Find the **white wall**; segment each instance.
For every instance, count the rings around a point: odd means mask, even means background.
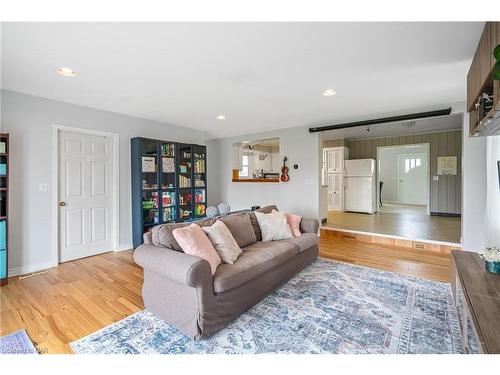
[[[310,134],[307,127],[296,127],[288,129],[221,139],[211,140],[207,142],[208,183],[209,187],[208,196],[209,205],[216,205],[222,202],[229,204],[232,210],[245,209],[255,205],[275,204],[282,210],[310,217],[319,218],[319,156],[320,150],[318,133]],[[270,138],[280,137],[280,159],[287,155],[290,172],[290,183],[272,183],[232,182],[232,170],[234,162],[230,155],[234,155],[234,148],[232,144],[243,141],[251,141]],[[293,164],[299,164],[299,170],[293,170]]]
[[[482,137],[469,137],[469,116],[465,109],[465,103],[459,107],[464,113],[462,155],[462,166],[463,170],[462,179],[462,246],[464,250],[473,251],[481,251],[486,244],[486,220],[485,216],[486,208],[486,138]]]
[[[88,108],[9,91],[1,90],[1,130],[10,133],[10,184],[9,237],[9,264],[10,274],[30,272],[52,266],[52,248],[57,245],[52,242],[52,232],[57,229],[52,227],[52,208],[57,202],[52,202],[52,192],[39,192],[38,184],[52,184],[52,124],[92,129],[120,134],[120,160],[119,166],[120,182],[120,219],[119,248],[131,248],[131,193],[130,170],[130,138],[140,136],[177,141],[199,143],[203,144],[207,137],[205,132]]]
[[[385,182],[382,191],[382,202],[399,202],[398,190],[399,182],[398,169],[399,155],[412,154],[423,154],[428,155],[428,146],[424,145],[418,145],[420,146],[379,147],[378,152],[378,168],[379,176],[378,180]],[[414,185],[415,191],[415,195],[418,196],[418,204],[427,205],[428,203],[428,190],[429,190],[427,173],[428,163],[428,157],[425,156],[422,167],[425,170],[423,178],[419,179],[418,183]]]

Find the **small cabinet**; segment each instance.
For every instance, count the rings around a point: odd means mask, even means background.
[[[493,55],[494,48],[500,44],[500,22],[486,22],[467,76],[467,105],[470,121],[470,136],[483,135],[494,135],[500,133],[500,126],[496,126],[500,117],[500,85],[499,81],[493,80],[493,71],[496,61]],[[485,94],[488,100],[483,99]],[[489,124],[490,128],[484,126]]]

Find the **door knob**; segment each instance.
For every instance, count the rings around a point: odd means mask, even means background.
[[[58,204],[62,207],[63,207],[67,204],[66,203],[62,201]]]

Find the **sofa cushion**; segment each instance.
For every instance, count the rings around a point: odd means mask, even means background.
[[[215,273],[213,285],[215,293],[221,293],[237,287],[286,262],[300,252],[298,246],[291,242],[283,241],[272,242],[257,242],[243,249],[243,252],[234,264],[221,264]]]
[[[288,226],[287,218],[284,212],[273,211],[275,212],[267,214],[256,212],[255,214],[259,223],[261,229],[262,235],[262,240],[265,241],[280,240],[284,239],[293,238],[293,234],[289,225]]]
[[[300,230],[300,223],[302,219],[302,217],[298,215],[293,214],[285,213],[288,225],[289,225],[294,237],[298,237],[302,234]],[[272,213],[278,212],[279,211],[273,209],[271,212]]]
[[[151,231],[151,237],[152,243],[156,246],[164,247],[172,249],[178,251],[182,252],[182,249],[176,240],[173,235],[173,231],[177,228],[181,228],[189,226],[192,223],[170,223],[168,224],[163,224],[153,227]],[[202,227],[212,225],[216,219],[208,218],[195,223]]]
[[[238,257],[242,252],[236,241],[231,233],[227,227],[222,221],[218,220],[213,225],[204,227],[202,228],[215,248],[224,263],[232,264],[236,261]]]
[[[262,241],[262,235],[260,227],[258,221],[254,212],[253,212],[249,213],[250,218],[255,234],[257,241]],[[270,213],[273,209],[277,211],[277,207],[274,205],[269,205],[271,206],[267,206],[257,209],[255,212]]]
[[[318,238],[317,234],[315,233],[302,233],[302,235],[301,236],[289,239],[283,240],[281,241],[292,243],[298,246],[299,247],[299,251],[301,252],[317,244]]]
[[[176,228],[172,233],[178,243],[186,254],[193,255],[205,260],[210,264],[212,275],[215,273],[218,266],[221,262],[221,258],[205,233],[200,226],[194,223],[186,227]]]
[[[272,212],[272,210],[274,210],[278,211],[278,209],[276,205],[269,205],[260,208],[255,211],[255,212],[259,212],[267,214]]]
[[[240,248],[251,245],[257,241],[254,230],[251,223],[249,213],[240,213],[238,214],[234,214],[222,217],[220,219],[227,227],[235,239],[237,243]]]

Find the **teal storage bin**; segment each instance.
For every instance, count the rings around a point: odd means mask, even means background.
[[[7,251],[5,250],[0,250],[0,279],[2,279],[6,277],[7,273]]]
[[[0,164],[0,175],[6,175],[7,173],[7,165],[5,164]]]
[[[3,221],[0,221],[0,250],[5,250],[6,248],[6,223],[3,219]]]

